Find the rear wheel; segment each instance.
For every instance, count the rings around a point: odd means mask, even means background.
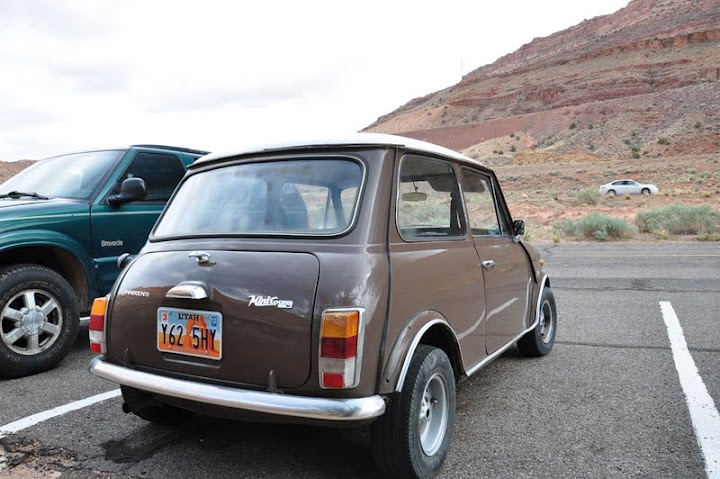
[[[643,188],[641,192],[644,195],[648,195],[650,194],[650,190],[647,188]]]
[[[425,345],[419,345],[413,357],[403,387],[402,392],[393,396],[384,415],[372,425],[372,438],[373,452],[377,465],[387,477],[406,477],[431,478],[438,472],[444,461],[450,446],[454,423],[456,399],[455,378],[448,356],[440,349]]]
[[[127,412],[131,412],[142,419],[152,423],[164,426],[176,426],[181,425],[191,418],[193,414],[189,411],[157,401],[149,394],[140,390],[126,386],[121,386],[122,395],[125,402],[124,409]]]
[[[66,356],[76,339],[79,327],[79,318],[76,297],[74,291],[67,281],[55,271],[43,266],[27,264],[6,267],[0,271],[0,376],[13,378],[29,375],[50,369],[56,365]]]
[[[521,353],[527,356],[543,356],[549,353],[552,349],[555,341],[557,325],[557,314],[554,296],[550,288],[546,286],[540,299],[540,309],[538,322],[535,328],[524,335],[517,343]]]

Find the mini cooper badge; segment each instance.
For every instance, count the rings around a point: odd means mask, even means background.
[[[264,296],[250,295],[250,300],[247,306],[266,307],[276,307],[280,309],[291,309],[293,306],[293,301],[287,300],[282,300],[277,297],[273,296]]]

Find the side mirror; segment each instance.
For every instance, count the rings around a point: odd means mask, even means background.
[[[520,236],[524,235],[525,231],[525,221],[523,220],[515,220],[513,223],[513,235],[516,236]]]
[[[119,194],[110,196],[107,198],[108,204],[116,207],[129,202],[144,199],[147,194],[146,186],[144,180],[140,178],[128,178],[122,182],[121,188]]]
[[[122,270],[123,269],[135,258],[135,255],[131,255],[128,253],[124,253],[118,258],[117,263],[118,268]]]

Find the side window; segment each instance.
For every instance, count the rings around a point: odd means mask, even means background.
[[[113,190],[118,192],[121,184],[125,179],[132,178],[142,178],[145,182],[148,193],[144,201],[150,201],[163,202],[168,200],[177,185],[184,175],[185,170],[178,158],[172,155],[140,152],[136,155],[125,172],[119,179]]]
[[[397,221],[400,234],[406,239],[457,237],[466,235],[466,227],[459,194],[457,179],[450,164],[443,161],[414,157],[405,157],[401,163],[397,212]]]
[[[340,195],[344,218],[348,219],[352,217],[354,205],[358,194],[358,187],[348,187],[350,188],[343,189]]]
[[[462,185],[471,231],[473,235],[500,235],[501,231],[500,224],[498,220],[497,211],[492,190],[492,183],[489,177],[469,170],[462,169]]]
[[[309,228],[312,230],[335,229],[338,225],[334,214],[328,214],[330,211],[330,201],[329,188],[324,186],[287,183],[283,186],[283,190],[291,188],[298,191],[297,200],[298,198],[297,207],[304,210],[304,224],[300,227],[304,230]],[[287,215],[287,207],[284,208]]]

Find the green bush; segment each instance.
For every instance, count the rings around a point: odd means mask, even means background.
[[[592,239],[601,241],[622,239],[627,238],[632,238],[636,232],[635,228],[622,219],[618,218],[610,217],[602,213],[593,212],[577,220],[565,219],[554,226],[568,236],[582,236]]]
[[[579,191],[576,195],[576,199],[579,204],[596,205],[601,201],[601,195],[597,188],[589,187]]]
[[[720,231],[720,211],[714,211],[708,206],[692,206],[686,205],[681,202],[676,202],[670,205],[638,213],[634,220],[640,232],[655,233],[664,230],[677,235],[696,235],[705,233],[710,234]]]

